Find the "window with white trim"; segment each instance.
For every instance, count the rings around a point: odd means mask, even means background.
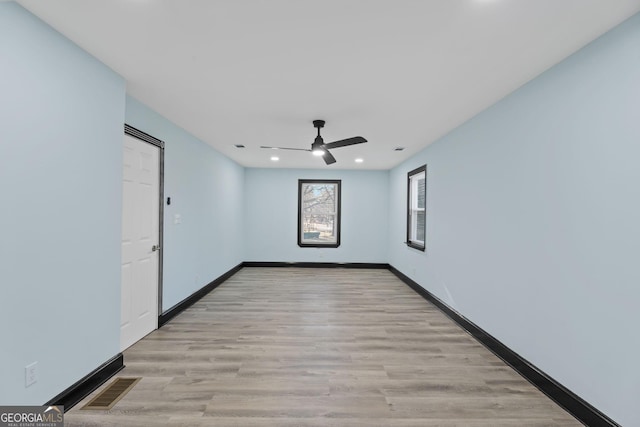
[[[299,180],[298,215],[298,245],[302,247],[338,247],[340,243],[340,206],[341,180]]]
[[[411,247],[424,251],[425,250],[426,230],[426,165],[413,170],[408,173],[408,196],[407,219],[407,245]]]

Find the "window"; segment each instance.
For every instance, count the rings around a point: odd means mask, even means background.
[[[407,220],[407,245],[414,248],[425,251],[426,227],[426,165],[424,165],[408,173],[408,197]]]
[[[338,247],[340,243],[340,206],[341,180],[299,180],[298,215],[298,245],[302,247]]]

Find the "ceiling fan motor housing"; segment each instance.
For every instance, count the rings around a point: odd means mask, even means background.
[[[319,150],[324,151],[323,147],[324,143],[323,139],[322,137],[318,135],[312,144],[311,150],[314,151]]]

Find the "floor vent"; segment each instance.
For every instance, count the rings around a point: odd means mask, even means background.
[[[106,388],[87,403],[80,409],[87,410],[109,410],[125,395],[130,391],[141,378],[137,377],[138,378],[117,378]]]

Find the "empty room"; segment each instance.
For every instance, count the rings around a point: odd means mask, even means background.
[[[0,253],[0,425],[41,417],[69,426],[640,426],[639,398],[640,252],[640,0],[329,0],[237,0],[22,0],[0,2],[0,183],[2,194]]]

